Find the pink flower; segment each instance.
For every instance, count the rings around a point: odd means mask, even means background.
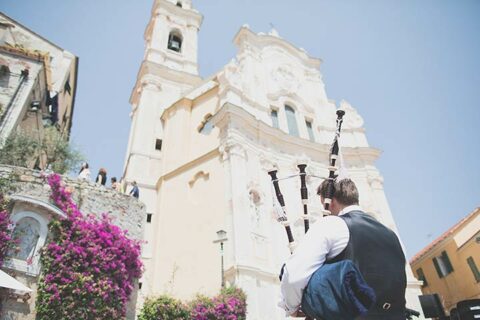
[[[46,177],[51,189],[51,198],[55,205],[66,213],[68,217],[50,222],[50,232],[53,236],[52,242],[46,246],[41,258],[44,270],[43,279],[39,286],[37,304],[37,314],[42,318],[63,318],[67,315],[76,318],[105,318],[120,318],[125,315],[127,302],[132,291],[134,281],[142,275],[142,264],[140,258],[140,242],[127,238],[126,233],[112,223],[112,219],[106,213],[100,218],[90,215],[84,215],[78,208],[72,199],[70,190],[66,189],[58,175],[54,174]]]

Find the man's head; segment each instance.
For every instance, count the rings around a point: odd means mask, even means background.
[[[359,194],[355,184],[353,181],[347,178],[339,181],[334,181],[333,186],[333,197],[329,207],[329,209],[334,215],[338,215],[339,212],[344,208],[351,205],[359,205]],[[324,204],[324,200],[327,194],[328,186],[328,179],[325,179],[320,185],[317,190],[317,194],[321,197],[321,203]]]

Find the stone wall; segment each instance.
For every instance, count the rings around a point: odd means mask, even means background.
[[[84,213],[91,213],[99,216],[103,213],[107,213],[114,218],[114,223],[122,228],[127,230],[130,237],[137,239],[143,239],[143,229],[146,216],[144,205],[135,198],[129,196],[91,182],[81,181],[64,176],[62,178],[66,185],[73,190],[73,197],[80,209]],[[43,178],[41,172],[24,168],[0,165],[0,178],[12,177],[12,189],[9,195],[22,195],[37,199],[49,203],[50,188]]]
[[[86,214],[90,213],[99,216],[107,212],[113,219],[113,223],[128,231],[128,235],[134,239],[143,240],[143,232],[146,215],[145,206],[135,198],[90,182],[81,181],[64,176],[62,178],[67,187],[71,188],[73,197],[82,212]],[[7,195],[13,198],[19,197],[32,199],[31,207],[32,211],[40,211],[45,210],[33,202],[44,203],[54,208],[49,199],[50,193],[50,188],[39,171],[16,167],[0,165],[0,179],[7,182]],[[11,269],[4,266],[2,269],[33,290],[26,302],[22,301],[21,297],[9,299],[2,301],[3,305],[0,309],[0,320],[29,319],[35,319],[35,304],[38,275]],[[127,319],[135,319],[135,303],[138,292],[134,291],[127,312]],[[21,207],[29,206],[29,203],[22,202]]]

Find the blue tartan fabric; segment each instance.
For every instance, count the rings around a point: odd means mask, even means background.
[[[374,305],[376,299],[374,290],[367,284],[357,267],[349,260],[342,260],[342,261],[324,265],[317,270],[312,276],[303,294],[301,307],[303,312],[310,317],[321,320],[352,320],[359,316],[365,315],[370,307]]]

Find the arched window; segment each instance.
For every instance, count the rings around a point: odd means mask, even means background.
[[[213,125],[211,121],[212,116],[209,112],[204,118],[204,119],[198,128],[198,132],[202,134],[209,135],[213,128]]]
[[[285,110],[287,121],[289,134],[293,136],[299,136],[298,127],[295,114],[295,110],[291,107],[287,105],[285,105]]]
[[[170,32],[168,40],[168,49],[169,49],[176,52],[181,52],[181,50],[183,38],[180,32],[176,30]]]
[[[181,1],[178,1],[176,5],[181,8],[182,8],[182,4]]]
[[[17,259],[30,262],[30,264],[37,250],[38,241],[40,237],[40,226],[39,222],[35,219],[31,217],[24,217],[17,222],[15,227],[13,236],[18,245],[16,251],[11,253],[11,257]]]
[[[6,267],[38,276],[40,269],[40,253],[41,249],[45,243],[48,231],[48,220],[40,213],[28,211],[16,211],[15,207],[11,218],[15,226],[13,233],[13,237],[16,242],[15,246],[8,252],[8,259],[3,263]]]

